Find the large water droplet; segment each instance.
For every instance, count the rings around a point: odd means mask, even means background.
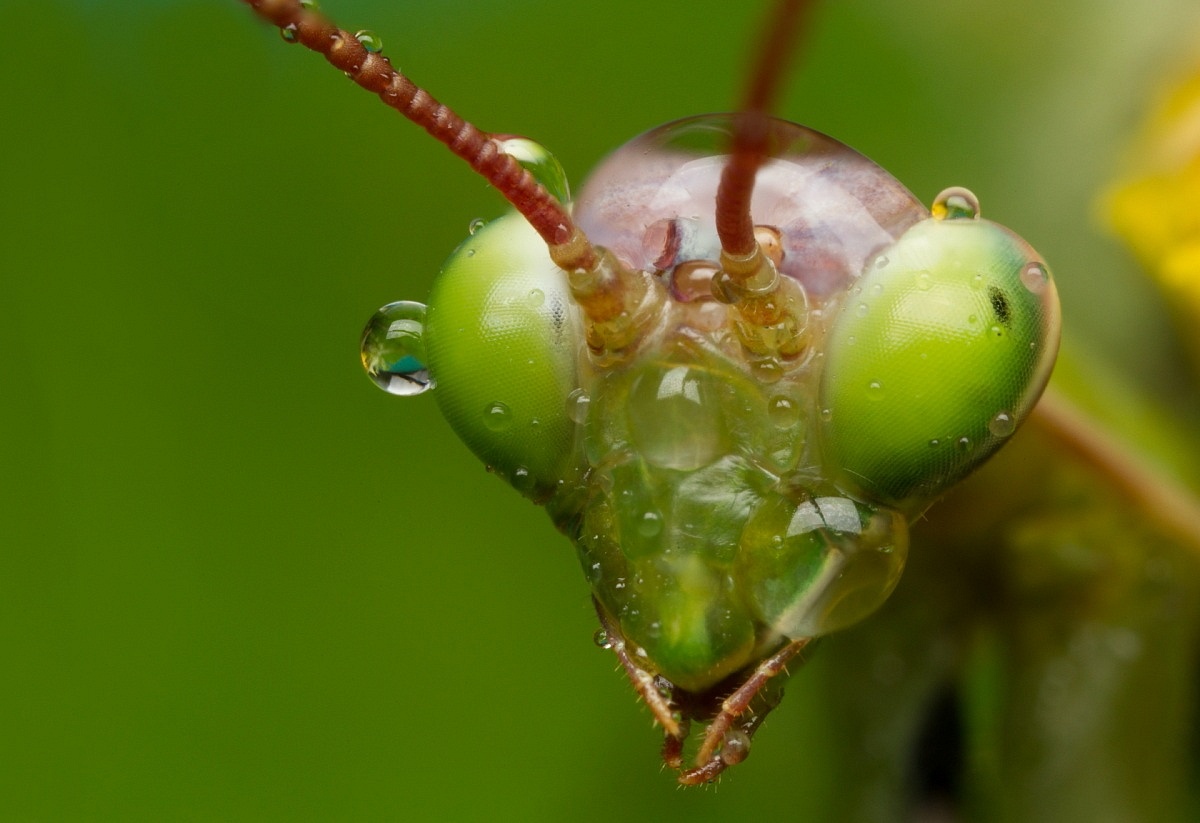
[[[730,435],[718,401],[724,384],[718,376],[707,370],[684,365],[655,364],[641,369],[632,382],[625,409],[628,419],[632,441],[645,461],[657,467],[685,471],[692,471],[710,463],[730,449]]]
[[[291,23],[280,28],[280,34],[283,40],[288,43],[294,43],[298,42],[298,27],[295,23]]]
[[[951,187],[944,190],[937,195],[931,208],[931,214],[934,219],[941,220],[977,219],[981,216],[979,202],[973,193],[964,187]]]
[[[426,309],[425,304],[409,301],[398,301],[382,307],[370,319],[363,332],[360,350],[361,361],[368,375],[376,385],[392,394],[403,396],[420,394],[433,388],[435,384],[427,369],[423,337]]]
[[[473,235],[486,225],[486,221],[482,218],[474,218],[468,225],[468,234]]]
[[[373,31],[364,29],[357,32],[355,35],[356,40],[369,52],[374,53],[378,53],[382,51],[383,47],[382,39]]]
[[[612,642],[606,630],[602,629],[597,629],[593,635],[593,641],[596,646],[602,649],[608,649],[612,648]]]
[[[300,6],[305,9],[312,11],[317,11],[320,7],[318,0],[300,0]]]
[[[514,136],[494,138],[498,148],[515,159],[524,168],[553,196],[562,203],[570,202],[570,190],[565,172],[556,157],[540,144],[527,138]]]

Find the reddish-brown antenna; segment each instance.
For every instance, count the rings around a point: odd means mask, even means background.
[[[747,352],[754,358],[778,363],[793,362],[806,348],[806,297],[798,282],[778,275],[781,250],[777,244],[765,250],[759,241],[750,208],[757,172],[766,159],[770,148],[771,119],[770,114],[804,18],[812,4],[811,0],[780,0],[768,18],[764,33],[756,42],[758,58],[735,128],[729,159],[724,167],[716,198],[716,226],[721,245],[721,270],[716,276],[714,291],[733,304],[738,316],[737,331]]]
[[[732,256],[746,256],[754,251],[756,243],[750,205],[756,173],[766,157],[769,132],[769,115],[774,106],[800,31],[802,22],[812,3],[807,0],[780,0],[768,21],[762,36],[755,41],[758,60],[746,89],[731,148],[731,156],[723,172],[717,196],[716,225],[722,248]]]
[[[423,128],[481,175],[524,216],[552,250],[562,250],[555,260],[565,269],[593,269],[597,264],[596,251],[577,228],[562,204],[541,186],[535,178],[512,157],[499,149],[490,135],[482,132],[396,70],[385,55],[367,49],[355,36],[339,28],[316,10],[303,5],[301,0],[243,0],[262,17],[281,29],[287,38],[319,53],[363,88],[379,95],[383,102]]]
[[[479,173],[518,210],[545,241],[552,261],[568,274],[572,294],[589,321],[586,340],[601,362],[618,362],[630,352],[657,309],[662,290],[648,273],[626,269],[611,253],[593,246],[559,201],[544,188],[517,160],[501,150],[493,136],[480,131],[394,68],[387,57],[364,46],[357,37],[340,28],[301,0],[243,0],[267,21],[279,27],[288,41],[297,42],[325,56],[327,60],[365,89],[379,95],[382,101],[422,127]]]

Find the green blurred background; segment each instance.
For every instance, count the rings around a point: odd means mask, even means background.
[[[289,47],[239,3],[223,0],[0,0],[5,45],[0,51],[0,356],[4,377],[0,474],[0,820],[431,820],[788,819],[844,788],[818,780],[822,743],[838,736],[809,692],[823,677],[819,655],[756,742],[754,757],[714,789],[680,792],[657,766],[657,735],[609,656],[590,643],[595,621],[573,553],[542,513],[485,473],[439,418],[432,399],[397,400],[374,389],[357,364],[358,331],[379,304],[424,297],[440,263],[475,219],[500,213],[500,199],[445,151],[301,47]],[[1150,392],[1167,395],[1179,355],[1153,292],[1095,218],[1097,193],[1132,162],[1124,147],[1154,93],[1200,41],[1194,0],[957,3],[844,0],[820,8],[782,114],[834,135],[880,162],[926,201],[947,184],[971,186],[988,216],[1014,227],[1048,257],[1059,276],[1072,343],[1133,374]],[[606,151],[659,122],[734,105],[759,17],[723,0],[552,3],[541,0],[321,0],[344,28],[373,28],[396,64],[485,129],[530,135],[556,151],[576,184]]]

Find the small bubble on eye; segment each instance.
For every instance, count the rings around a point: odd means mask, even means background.
[[[820,419],[824,422],[829,423],[832,419],[832,413],[831,409],[827,408],[823,408],[819,413]]]
[[[355,35],[355,39],[369,52],[374,53],[378,53],[382,51],[383,47],[382,39],[373,31],[364,29],[359,31]]]
[[[598,629],[593,635],[593,643],[598,647],[602,649],[608,649],[612,648],[613,644],[607,632],[603,629]]]
[[[409,301],[398,301],[382,307],[370,319],[363,332],[360,348],[360,360],[369,377],[380,388],[397,396],[413,396],[434,388],[435,383],[426,366],[423,337],[426,311],[425,304]]]
[[[486,225],[486,221],[481,218],[474,218],[468,225],[468,232],[471,236],[475,234]]]
[[[865,317],[869,311],[869,306],[865,303],[860,303],[857,308],[856,311],[857,316],[861,317]]]
[[[1015,428],[1015,422],[1011,414],[1007,412],[998,412],[989,422],[988,427],[992,434],[998,437],[1006,437],[1012,434]]]
[[[799,405],[792,398],[781,395],[776,395],[768,400],[767,409],[768,415],[773,423],[778,427],[784,429],[794,426],[800,420],[800,410]]]
[[[507,429],[512,425],[513,417],[511,411],[507,405],[498,401],[489,404],[484,411],[484,422],[488,429],[495,432],[503,431]]]
[[[574,422],[581,425],[586,422],[590,405],[590,396],[582,389],[577,388],[570,392],[566,401],[566,412],[568,417]]]
[[[884,268],[890,263],[889,258],[885,255],[880,255],[875,262],[875,268],[880,269]]]
[[[935,438],[929,441],[929,446],[932,448],[937,448],[940,444],[940,440]]]
[[[919,289],[924,290],[929,290],[932,286],[932,275],[927,271],[921,271],[916,276],[916,284]]]
[[[1000,339],[1005,337],[1004,329],[998,325],[994,325],[990,327],[989,332],[992,337],[996,339]]]
[[[970,438],[966,436],[964,436],[957,439],[955,445],[956,450],[962,453],[969,452],[972,448],[972,442]]]
[[[872,286],[871,291],[872,296],[878,296],[882,294],[884,290],[884,288],[882,284],[877,283]]]
[[[1022,270],[1020,277],[1022,283],[1029,291],[1035,294],[1040,294],[1044,292],[1049,281],[1049,273],[1045,266],[1039,262],[1029,262]]]
[[[533,308],[537,308],[543,305],[545,301],[545,294],[541,289],[534,288],[528,293],[527,298],[528,305]]]
[[[882,382],[878,380],[873,380],[868,383],[867,390],[868,398],[872,400],[881,400],[884,394],[884,388]]]
[[[979,201],[973,193],[964,187],[951,187],[944,190],[937,195],[931,208],[931,214],[934,219],[943,220],[978,219],[980,215]]]
[[[510,484],[519,492],[526,493],[532,491],[535,483],[534,479],[528,468],[520,466],[513,471],[512,475],[509,479]]]
[[[975,274],[972,279],[971,286],[975,289],[981,289],[984,284],[984,279],[983,275],[979,274]]]

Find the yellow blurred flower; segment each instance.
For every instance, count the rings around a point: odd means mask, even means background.
[[[1193,321],[1200,319],[1200,68],[1169,94],[1149,120],[1138,148],[1143,173],[1118,183],[1108,195],[1107,205],[1110,221],[1164,290],[1182,316]]]

